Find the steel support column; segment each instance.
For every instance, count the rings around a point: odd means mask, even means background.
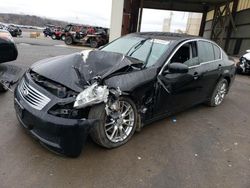
[[[207,7],[204,7],[204,9],[202,17],[201,24],[200,28],[199,35],[200,36],[202,37],[204,33],[206,22],[206,20],[208,9]]]
[[[235,26],[234,26],[232,22],[230,22],[228,28],[226,36],[225,46],[224,50],[227,52],[228,50],[230,39],[232,32]],[[232,14],[231,12],[233,20],[235,20],[236,15],[237,11],[238,3],[239,5],[239,0],[235,0],[233,1]]]

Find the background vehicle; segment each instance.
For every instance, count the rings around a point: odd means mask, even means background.
[[[113,148],[121,146],[130,140],[136,130],[140,130],[144,125],[165,117],[193,106],[202,103],[215,107],[222,103],[234,80],[235,72],[234,62],[230,60],[223,50],[214,42],[200,38],[177,34],[163,33],[138,33],[125,36],[110,43],[100,50],[86,51],[69,55],[43,60],[35,64],[26,72],[15,91],[15,107],[18,119],[24,127],[49,148],[68,156],[75,157],[81,153],[83,144],[89,133],[94,142],[106,148]],[[32,122],[36,118],[36,123]]]
[[[0,30],[0,92],[6,91],[8,89],[3,85],[9,85],[10,80],[6,77],[6,73],[7,69],[6,66],[1,65],[1,63],[3,63],[15,60],[17,58],[18,52],[15,44],[12,37],[8,31]]]
[[[12,37],[22,36],[20,35],[22,35],[22,31],[18,26],[10,25],[7,27],[7,29],[10,33]]]
[[[240,61],[241,62],[237,63],[236,67],[237,65],[237,72],[240,73],[248,73],[249,75],[250,71],[250,50],[245,51],[247,52],[247,53],[243,55],[240,59]]]
[[[53,25],[47,25],[45,29],[43,31],[45,37],[49,36],[50,37],[54,40],[63,40],[65,39],[64,30],[62,27]]]
[[[45,37],[53,35],[52,34],[52,26],[47,26],[43,31]]]
[[[54,40],[65,40],[65,38],[62,34],[64,33],[64,29],[60,27],[55,27],[51,32],[51,38]]]
[[[96,28],[94,28],[90,26],[78,25],[74,25],[70,24],[65,27],[65,43],[68,45],[77,44],[88,45],[92,47],[92,48],[96,48],[100,46],[104,45],[108,42],[108,38],[107,34],[104,34],[105,30],[101,30],[103,31],[97,33],[95,29]]]

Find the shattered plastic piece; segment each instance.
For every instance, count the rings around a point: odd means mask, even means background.
[[[147,112],[147,108],[145,107],[140,111],[144,114]]]
[[[175,123],[177,122],[176,118],[172,118],[172,122]]]
[[[195,154],[195,157],[199,156],[197,155],[199,154]]]
[[[139,156],[137,157],[139,161],[140,160],[143,159]]]

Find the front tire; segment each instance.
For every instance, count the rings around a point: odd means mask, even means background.
[[[221,79],[217,84],[215,88],[214,89],[214,90],[207,103],[208,106],[215,107],[220,105],[224,100],[229,88],[228,87],[228,81],[225,79]]]
[[[99,123],[92,129],[90,135],[93,141],[98,144],[106,148],[115,148],[120,146],[128,142],[133,135],[136,129],[138,117],[136,106],[132,100],[126,97],[120,97],[118,104],[119,108],[114,114],[116,116],[107,115],[105,109],[105,104],[99,104],[91,108],[89,115],[89,119],[100,119]]]
[[[94,39],[93,38],[90,42],[91,49],[92,48],[97,48],[98,46],[98,42]]]

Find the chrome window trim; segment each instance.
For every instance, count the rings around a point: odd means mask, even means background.
[[[162,75],[162,73],[167,65],[168,65],[170,61],[176,52],[185,44],[190,42],[194,42],[203,41],[208,42],[212,44],[217,46],[220,50],[220,59],[218,59],[211,61],[203,62],[197,65],[191,66],[188,68],[190,69],[198,67],[202,65],[218,61],[221,61],[222,59],[222,50],[220,46],[214,42],[206,39],[200,39],[196,38],[198,39],[190,39],[186,41],[185,41],[178,45],[178,46],[170,56],[167,60],[165,64],[162,67],[158,75]],[[199,51],[198,54],[199,56]],[[198,48],[197,49],[198,51]]]

